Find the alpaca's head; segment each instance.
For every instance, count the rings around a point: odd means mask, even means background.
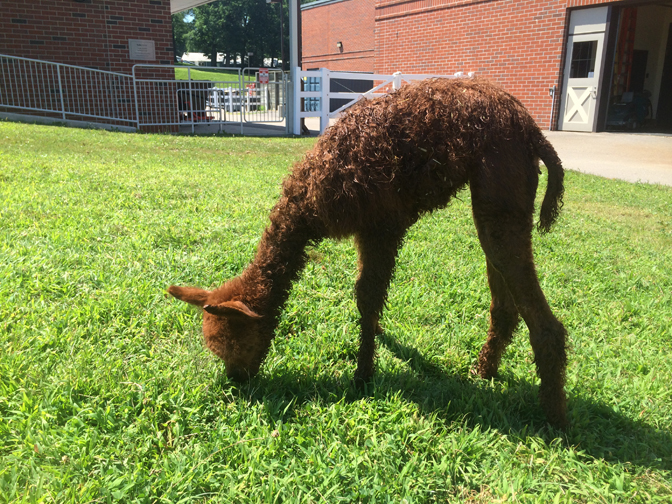
[[[203,318],[203,331],[205,342],[209,349],[224,361],[228,377],[238,381],[243,381],[256,375],[269,348],[272,335],[266,334],[268,330],[263,323],[263,317],[253,311],[241,301],[235,300],[222,300],[226,295],[227,289],[223,288],[213,291],[209,291],[191,287],[183,287],[171,286],[167,291],[173,296],[185,302],[199,306],[204,309]]]

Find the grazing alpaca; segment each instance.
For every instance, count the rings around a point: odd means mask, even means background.
[[[487,274],[492,297],[488,338],[480,353],[477,371],[483,378],[495,377],[503,353],[521,316],[527,324],[541,382],[539,398],[550,423],[560,427],[566,426],[564,383],[566,360],[565,329],[552,313],[536,277],[531,242],[534,206],[541,157],[549,172],[547,191],[541,207],[539,229],[547,232],[559,214],[562,203],[564,173],[559,158],[523,105],[515,98],[486,81],[435,79],[411,85],[380,98],[357,103],[326,133],[284,181],[282,196],[274,208],[253,261],[242,274],[215,290],[170,286],[169,293],[181,300],[204,308],[203,332],[207,346],[225,362],[228,377],[240,380],[256,375],[268,351],[282,309],[293,283],[306,263],[306,247],[325,238],[341,238],[354,235],[359,254],[360,275],[356,283],[357,306],[361,315],[361,340],[355,377],[358,382],[371,379],[374,367],[375,337],[398,252],[408,228],[426,213],[446,206],[455,194],[469,184],[476,227],[487,262]]]

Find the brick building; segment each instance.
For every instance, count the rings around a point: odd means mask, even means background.
[[[6,58],[1,60],[2,80],[0,87],[3,93],[0,112],[47,117],[72,121],[101,122],[110,125],[135,127],[139,119],[151,124],[150,117],[160,116],[166,118],[177,117],[177,101],[174,90],[166,86],[153,86],[152,91],[154,100],[151,104],[134,98],[130,75],[135,64],[168,65],[173,62],[171,0],[36,0],[32,1],[2,0],[2,15],[0,19],[0,54],[10,56],[83,67],[79,69]],[[155,67],[139,69],[138,77],[152,79],[174,79],[174,71]],[[174,126],[149,126],[141,126],[146,130],[176,130]]]
[[[172,64],[173,59],[171,9],[169,0],[2,0],[2,15],[0,19],[0,54],[30,58],[129,74],[134,63]],[[143,48],[141,52],[131,57],[132,43]]]
[[[672,125],[672,1],[542,0],[323,0],[302,7],[303,68],[325,66],[334,70],[362,70],[385,74],[396,72],[427,74],[449,74],[457,71],[474,72],[501,85],[522,100],[542,127],[581,131],[598,131],[605,128],[617,101],[649,100],[648,117],[656,120],[659,125]],[[630,117],[626,126],[637,126],[637,120]],[[373,49],[373,57],[355,59],[355,55],[370,55]]]
[[[374,72],[374,61],[375,43],[374,30],[375,0],[319,0],[302,6],[302,61],[304,69],[325,67],[332,70]]]

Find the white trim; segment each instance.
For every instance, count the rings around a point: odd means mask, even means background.
[[[349,0],[317,0],[317,1],[302,5],[301,4],[301,9],[302,11],[331,4],[337,3],[341,3],[347,1],[351,1]]]
[[[215,0],[170,0],[171,15],[173,14],[191,9],[198,6],[213,2]]]

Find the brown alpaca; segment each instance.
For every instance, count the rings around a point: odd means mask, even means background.
[[[255,375],[264,361],[292,284],[306,263],[306,247],[324,239],[354,236],[359,254],[359,277],[356,283],[357,306],[361,315],[361,341],[355,378],[359,382],[371,379],[374,370],[375,336],[395,265],[396,256],[407,229],[424,214],[446,206],[452,197],[469,183],[475,224],[487,263],[487,274],[492,297],[487,341],[480,352],[477,371],[484,379],[496,376],[502,354],[522,316],[529,329],[538,374],[541,380],[540,401],[551,425],[566,426],[564,382],[566,360],[565,329],[551,311],[536,277],[531,242],[535,194],[537,190],[540,157],[548,168],[548,186],[540,211],[539,230],[548,231],[558,216],[562,203],[564,173],[558,156],[519,100],[486,81],[434,79],[415,84],[380,98],[355,104],[335,125],[331,127],[284,181],[282,196],[274,208],[252,264],[240,275],[212,292],[196,288],[171,286],[168,291],[178,299],[204,308],[203,332],[207,346],[225,362],[228,376],[239,381]]]

